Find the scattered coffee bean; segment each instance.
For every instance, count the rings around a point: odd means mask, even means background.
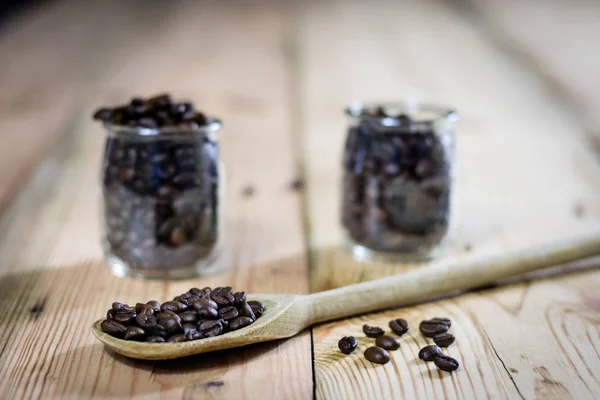
[[[425,361],[432,361],[437,357],[443,354],[441,348],[436,345],[429,345],[424,347],[419,351],[418,356],[421,359]]]
[[[440,355],[436,357],[435,357],[433,361],[438,368],[444,371],[451,372],[457,370],[459,367],[459,362],[455,359],[449,356],[445,355]]]
[[[421,332],[424,336],[432,338],[438,334],[447,332],[450,327],[450,323],[449,320],[441,318],[434,318],[429,320],[425,320],[420,323],[419,328]]]
[[[374,338],[378,337],[384,334],[385,332],[382,328],[375,326],[370,326],[366,324],[364,325],[363,326],[363,331],[367,337]]]
[[[366,349],[364,353],[365,358],[369,361],[379,364],[385,364],[390,361],[390,355],[385,349],[375,346]]]
[[[401,347],[400,346],[400,341],[396,338],[391,336],[385,335],[384,335],[377,337],[377,338],[375,342],[376,346],[380,347],[386,350],[396,350]]]
[[[346,336],[339,340],[338,345],[338,347],[342,353],[347,354],[349,354],[353,352],[358,346],[358,341],[355,337],[351,336]]]
[[[115,302],[107,313],[107,317],[101,324],[101,330],[112,336],[128,340],[144,341],[153,343],[189,341],[212,337],[243,328],[253,323],[264,311],[264,305],[257,301],[246,302],[246,292],[233,292],[232,287],[220,287],[213,290],[208,287],[203,289],[193,288],[169,301],[162,304],[156,301],[150,301],[146,303],[137,303],[135,308],[121,303]],[[127,323],[122,323],[116,320],[117,317]]]
[[[389,326],[392,331],[399,336],[401,336],[407,332],[409,328],[408,322],[404,319],[400,318],[396,319],[389,322]]]
[[[450,333],[442,333],[433,337],[433,340],[436,344],[437,345],[441,347],[447,347],[454,343],[455,339],[454,335]]]

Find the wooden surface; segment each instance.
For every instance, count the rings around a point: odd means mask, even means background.
[[[192,286],[229,283],[252,292],[306,293],[399,273],[428,265],[369,265],[354,263],[343,250],[338,218],[340,161],[345,122],[340,109],[350,101],[415,97],[453,104],[462,115],[458,128],[459,180],[459,225],[442,258],[431,264],[473,259],[596,231],[600,221],[600,166],[591,139],[597,127],[597,37],[600,3],[578,0],[579,7],[561,2],[496,2],[481,0],[454,2],[330,1],[314,2],[84,2],[55,1],[24,12],[0,28],[0,332],[0,398],[103,397],[176,398],[317,398],[321,399],[422,398],[593,398],[600,393],[600,274],[597,259],[571,266],[568,274],[543,274],[539,279],[471,292],[457,297],[320,325],[288,340],[169,362],[135,362],[106,351],[91,335],[89,327],[114,300],[166,299]],[[196,280],[166,283],[113,278],[103,264],[99,245],[98,178],[103,132],[89,117],[96,106],[166,90],[191,99],[201,108],[224,119],[223,146],[228,179],[226,248],[215,274]],[[339,337],[355,333],[363,350],[370,342],[361,332],[362,323],[386,325],[390,318],[405,317],[412,328],[387,366],[373,366],[358,353],[345,357],[335,348]],[[450,375],[415,359],[419,348],[427,342],[416,330],[419,320],[435,316],[450,316],[457,342],[447,350],[462,363],[458,371]],[[303,175],[305,191],[289,190],[291,180]],[[248,199],[240,195],[246,183],[256,186],[256,194]]]

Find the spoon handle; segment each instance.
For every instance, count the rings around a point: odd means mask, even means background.
[[[306,300],[312,307],[312,323],[316,323],[421,301],[488,284],[507,278],[544,268],[600,255],[600,233],[595,235],[528,249],[493,258],[458,263],[453,265],[445,265],[425,266],[402,274],[307,295]]]

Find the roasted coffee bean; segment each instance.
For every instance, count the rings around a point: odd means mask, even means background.
[[[373,346],[366,349],[364,353],[364,357],[369,361],[379,364],[385,364],[390,361],[390,356],[388,352],[384,349],[376,346]]]
[[[206,293],[202,290],[198,288],[191,288],[189,291],[189,293],[200,298],[204,298],[206,297]]]
[[[178,315],[183,323],[195,323],[199,320],[199,315],[197,311],[193,310],[189,310],[178,314]]]
[[[133,308],[125,304],[118,302],[113,302],[112,305],[112,309],[116,311],[124,309],[133,309]]]
[[[174,334],[167,339],[167,342],[178,343],[186,341],[184,340],[186,339],[184,334]]]
[[[400,341],[396,338],[391,336],[385,335],[384,335],[377,337],[377,338],[375,342],[376,346],[380,347],[386,350],[396,350],[401,347],[400,346]]]
[[[235,307],[231,306],[227,306],[229,307],[224,307],[219,310],[220,317],[227,321],[233,320],[234,319],[238,317],[238,311]]]
[[[420,323],[419,328],[421,332],[424,336],[432,338],[438,334],[447,332],[449,325],[445,322],[441,320],[437,319],[432,319],[430,320],[425,320]]]
[[[232,291],[232,287],[224,287],[222,288],[216,288],[212,291],[210,296],[213,301],[217,303],[220,307],[233,305],[235,300]]]
[[[440,355],[436,357],[435,357],[433,361],[438,368],[444,371],[451,372],[457,370],[459,367],[459,362],[455,359],[449,356],[445,355]]]
[[[245,327],[253,323],[254,321],[250,318],[245,316],[241,316],[229,322],[229,326],[230,330],[237,330]]]
[[[449,329],[451,326],[451,320],[447,318],[434,317],[436,318],[432,318],[428,321],[443,323],[447,325]]]
[[[182,332],[183,328],[181,322],[173,316],[168,316],[170,317],[159,318],[159,325],[163,326],[167,334],[167,335],[171,335]]]
[[[238,306],[243,303],[246,302],[246,293],[242,291],[243,292],[238,292],[234,293],[234,305]]]
[[[161,308],[161,304],[158,301],[152,300],[145,303],[148,305],[157,313],[161,311],[160,306]]]
[[[364,323],[363,327],[363,331],[367,337],[374,338],[384,335],[385,331],[381,328],[376,326],[370,326]]]
[[[200,319],[211,319],[213,320],[218,318],[218,312],[217,308],[207,307],[202,308],[196,309]]]
[[[145,313],[154,314],[154,309],[150,306],[147,304],[141,303],[137,303],[135,307],[135,311],[139,314],[141,313]],[[149,311],[146,310],[150,309],[149,310]]]
[[[137,315],[135,320],[137,324],[141,327],[145,327],[149,326],[156,325],[158,322],[157,318],[153,315],[144,313],[141,313]]]
[[[101,330],[106,333],[112,336],[119,338],[123,338],[127,330],[127,327],[120,323],[112,320],[104,320],[101,324]]]
[[[208,296],[212,293],[212,288],[208,287],[206,287],[201,290]]]
[[[118,310],[113,310],[113,319],[117,322],[125,324],[132,322],[136,318],[137,314],[134,309],[127,308],[123,308]]]
[[[201,324],[198,328],[198,329],[208,337],[212,337],[220,335],[222,332],[223,328],[220,322],[216,320],[211,320],[213,321],[206,321]]]
[[[351,336],[346,336],[339,340],[338,345],[338,347],[342,353],[347,354],[349,354],[353,352],[358,346],[358,341],[355,337]]]
[[[432,361],[437,357],[443,354],[441,348],[436,345],[429,345],[424,347],[419,351],[418,356],[421,359],[425,361]]]
[[[147,337],[146,341],[150,343],[161,343],[165,342],[165,339],[163,337],[159,336],[150,336],[148,337]]]
[[[161,305],[161,311],[171,311],[175,313],[179,313],[187,310],[188,306],[183,303],[176,301],[167,301]]]
[[[392,320],[389,322],[389,326],[392,331],[399,336],[401,336],[406,333],[409,329],[409,327],[408,323],[405,319],[399,318],[398,319]]]
[[[159,336],[164,338],[167,334],[165,329],[162,325],[158,324],[154,325],[152,325],[144,327],[145,333],[149,336]]]
[[[228,332],[229,330],[229,321],[226,320],[221,318],[221,319],[218,320],[221,324],[223,328],[223,333]]]
[[[202,308],[208,308],[206,307],[218,309],[218,304],[212,300],[208,298],[201,298],[201,299],[193,303],[192,306],[194,309],[198,310]]]
[[[251,308],[256,318],[259,318],[264,312],[265,308],[263,304],[261,302],[257,301],[248,301],[247,303]]]
[[[253,320],[253,322],[256,318],[256,316],[253,311],[251,307],[251,306],[246,303],[242,303],[240,306],[239,311],[239,315],[247,317]]]
[[[109,121],[113,119],[114,117],[114,110],[106,108],[101,108],[94,113],[93,117],[94,119],[98,119],[104,121]]]
[[[114,310],[110,309],[111,310],[108,310],[106,315],[106,319],[110,320],[114,320]]]
[[[141,341],[144,340],[145,336],[145,332],[142,328],[134,326],[129,326],[126,331],[125,336],[124,334],[124,339],[129,340]]]
[[[184,332],[186,335],[191,332],[197,332],[197,328],[196,324],[192,323],[186,323],[182,325]]]
[[[454,343],[455,339],[454,335],[450,333],[443,333],[436,335],[433,337],[433,341],[440,347],[447,347]]]

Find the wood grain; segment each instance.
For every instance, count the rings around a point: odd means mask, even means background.
[[[338,221],[340,166],[345,124],[341,108],[352,100],[431,99],[456,106],[462,118],[458,125],[459,195],[459,225],[443,256],[431,265],[497,254],[539,243],[593,231],[600,218],[596,200],[599,194],[600,170],[586,144],[586,134],[576,116],[560,100],[549,95],[545,80],[533,75],[495,46],[465,15],[440,3],[420,1],[418,5],[382,1],[368,4],[356,2],[330,2],[303,9],[300,26],[303,89],[302,96],[303,124],[312,270],[311,282],[313,292],[422,267],[418,265],[357,264],[342,249],[343,236]],[[579,343],[578,336],[595,335],[600,315],[593,299],[567,282],[588,280],[593,288],[600,276],[596,271],[535,283],[521,284],[449,300],[323,325],[313,330],[317,398],[491,398],[592,397],[599,387],[592,373],[582,371],[579,345],[590,355],[584,363],[592,372],[600,361],[589,340]],[[363,349],[368,343],[360,329],[363,323],[386,325],[391,317],[406,317],[414,328],[391,363],[382,367],[368,364],[359,353],[345,358],[334,347],[343,335],[356,334]],[[417,361],[415,356],[425,341],[415,330],[420,319],[435,316],[450,316],[459,342],[447,351],[461,361],[461,369],[452,375],[441,373],[434,366]],[[553,334],[565,314],[577,321]],[[563,303],[566,298],[576,313],[568,314]],[[584,216],[574,211],[578,203],[585,209]]]
[[[308,288],[299,194],[287,190],[288,182],[296,176],[288,103],[291,95],[283,43],[287,36],[286,10],[257,3],[189,3],[177,8],[165,3],[132,2],[133,6],[111,10],[118,2],[95,6],[104,12],[79,15],[84,25],[106,12],[121,14],[115,23],[104,28],[113,30],[106,46],[86,50],[94,62],[82,76],[63,136],[0,220],[2,267],[0,333],[0,398],[42,398],[59,397],[230,398],[309,398],[312,394],[311,343],[307,332],[293,339],[235,351],[165,363],[142,363],[128,360],[107,351],[92,337],[89,327],[115,299],[130,303],[149,298],[168,299],[192,286],[228,284],[254,292],[305,293]],[[127,100],[133,94],[148,95],[166,89],[178,97],[193,99],[201,109],[224,118],[223,150],[228,173],[228,227],[226,248],[212,276],[191,281],[153,282],[114,278],[101,261],[98,216],[98,174],[104,134],[89,117],[97,105]],[[256,184],[257,194],[249,199],[239,193],[246,183]],[[52,30],[71,26],[68,17],[50,23]],[[47,27],[41,26],[36,36],[43,43]],[[93,37],[98,36],[95,28],[81,33]]]

